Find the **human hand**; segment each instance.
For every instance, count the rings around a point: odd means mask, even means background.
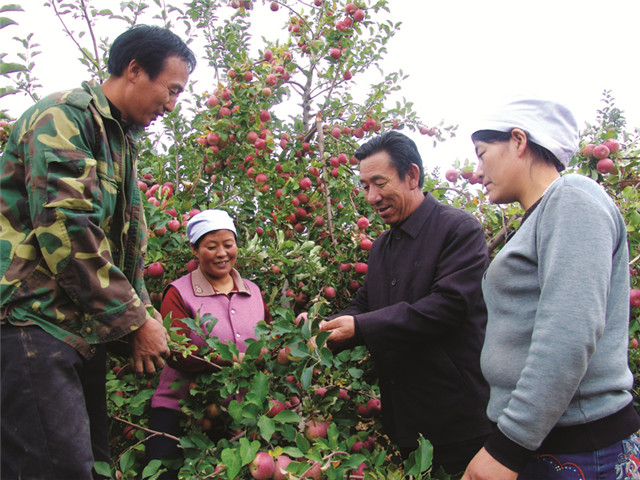
[[[148,320],[132,333],[133,338],[132,345],[134,366],[136,374],[140,375],[145,371],[151,374],[155,373],[156,368],[162,368],[164,364],[164,360],[169,354],[169,349],[167,344],[168,334],[161,321],[157,319],[162,317],[156,310],[154,313],[154,320]]]
[[[331,333],[327,340],[327,345],[332,348],[353,338],[355,334],[355,321],[353,316],[349,315],[344,315],[328,321],[322,321],[319,327],[320,331],[329,331]]]
[[[519,474],[511,470],[496,460],[483,448],[482,448],[470,462],[461,480],[516,480]]]

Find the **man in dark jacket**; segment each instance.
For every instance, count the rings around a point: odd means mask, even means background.
[[[321,324],[321,330],[332,332],[328,340],[329,347],[336,350],[360,344],[366,345],[374,360],[381,390],[383,423],[386,432],[405,456],[416,447],[419,433],[429,440],[434,446],[434,467],[442,466],[450,474],[461,472],[481,447],[491,428],[486,416],[488,388],[481,374],[479,360],[485,332],[486,311],[481,292],[481,278],[488,264],[488,252],[480,222],[466,211],[439,203],[432,194],[421,192],[424,183],[422,161],[414,141],[399,132],[390,131],[372,139],[359,148],[355,155],[360,162],[360,180],[367,200],[390,228],[377,238],[370,251],[368,270],[364,283],[349,307],[334,318]]]

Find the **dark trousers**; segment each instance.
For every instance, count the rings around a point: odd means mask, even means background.
[[[159,407],[151,409],[149,420],[149,428],[159,432],[164,432],[179,438],[185,433],[180,425],[180,411]],[[146,451],[147,461],[155,459],[168,460],[166,459],[178,458],[182,459],[182,450],[176,441],[167,437],[157,435],[149,438],[146,442]],[[172,480],[177,479],[177,470],[173,470],[169,470],[160,475],[158,480]]]
[[[94,461],[109,461],[108,421],[107,417],[105,380],[106,352],[104,345],[99,345],[95,356],[90,360],[85,359],[69,345],[56,339],[37,326],[18,327],[4,324],[0,329],[1,351],[1,479],[42,480],[89,480],[98,477],[93,470]]]

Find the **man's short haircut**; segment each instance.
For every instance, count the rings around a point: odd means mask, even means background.
[[[134,58],[144,69],[152,81],[164,70],[166,59],[173,56],[183,59],[188,65],[189,73],[193,71],[196,65],[196,59],[194,54],[190,49],[179,37],[169,30],[161,27],[144,25],[136,25],[116,38],[111,47],[107,65],[109,74],[119,78]]]
[[[394,130],[391,130],[375,137],[363,144],[355,153],[356,160],[362,161],[371,156],[379,152],[384,151],[389,154],[400,179],[403,181],[412,164],[416,164],[420,170],[419,183],[419,187],[422,188],[424,183],[424,172],[422,160],[414,141],[405,135]]]

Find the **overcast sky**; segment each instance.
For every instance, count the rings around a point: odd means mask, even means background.
[[[414,109],[426,124],[459,124],[458,137],[433,148],[430,138],[414,134],[427,168],[439,164],[444,171],[456,160],[475,159],[467,128],[472,119],[515,96],[530,95],[557,99],[571,108],[581,126],[595,121],[603,90],[611,90],[618,107],[625,111],[629,129],[640,126],[640,69],[639,0],[539,0],[535,1],[501,0],[390,0],[390,20],[402,23],[381,66],[386,73],[400,69],[410,76],[402,85],[401,95],[414,104]],[[17,44],[10,37],[35,32],[34,41],[41,44],[43,52],[36,60],[36,75],[44,86],[42,94],[78,85],[87,72],[77,61],[78,51],[61,30],[51,8],[45,8],[42,0],[24,0],[19,2],[27,12],[7,14],[21,25],[0,30],[0,41],[8,53],[16,50]],[[30,104],[29,99],[6,97],[0,100],[0,106],[16,116]],[[255,37],[273,35],[274,17],[269,17]],[[271,14],[260,6],[262,19]],[[120,32],[109,32],[112,40]],[[125,24],[115,24],[122,30]]]

